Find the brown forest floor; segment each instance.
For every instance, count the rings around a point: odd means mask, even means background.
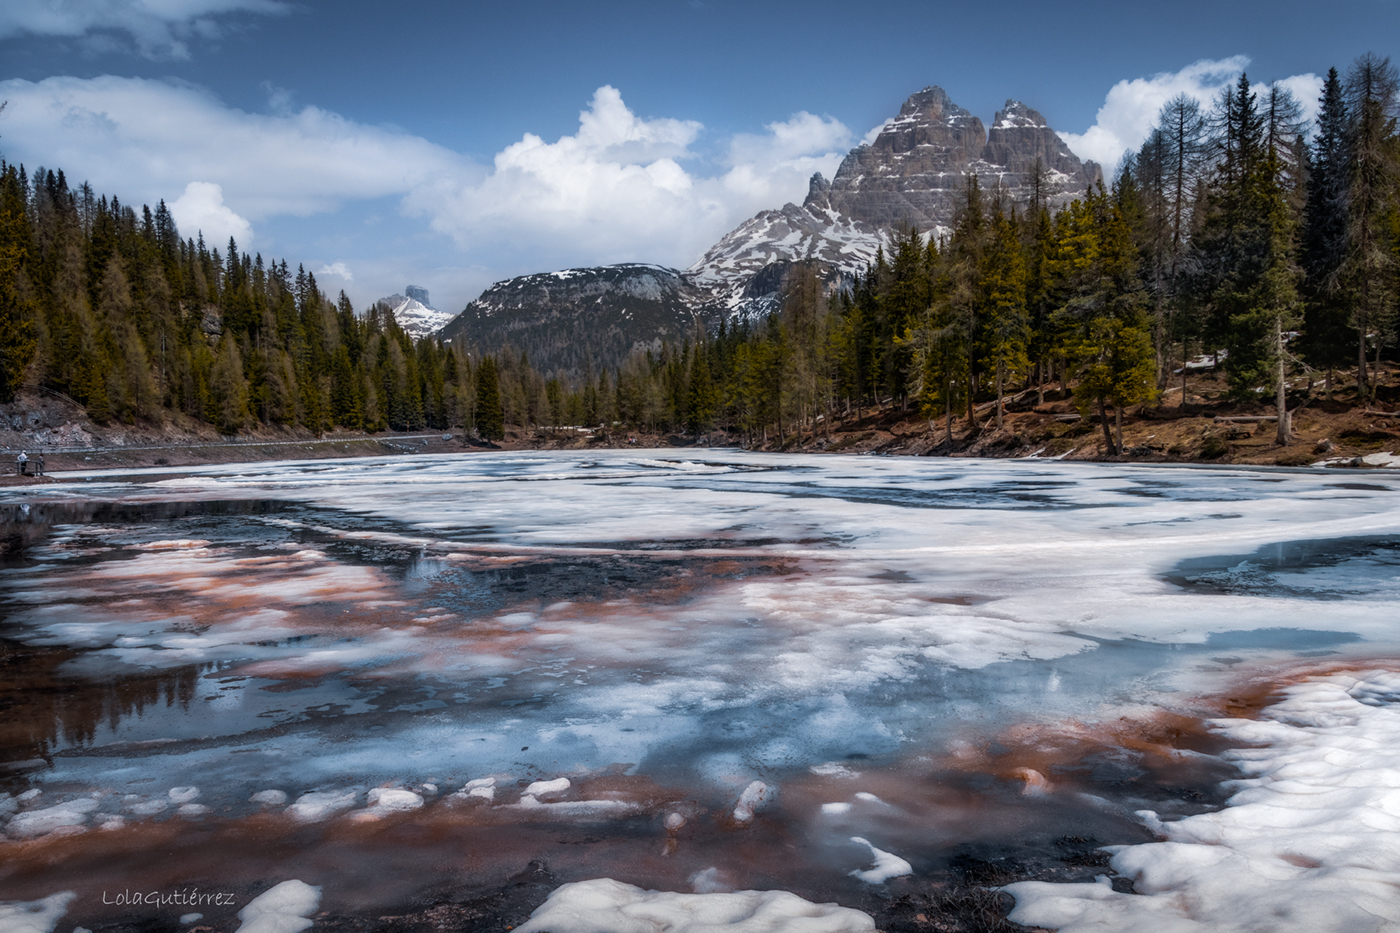
[[[1189,462],[1304,466],[1327,460],[1338,466],[1373,466],[1356,460],[1378,453],[1400,453],[1400,369],[1384,367],[1369,404],[1358,405],[1355,378],[1335,377],[1330,399],[1319,381],[1309,398],[1302,383],[1289,396],[1293,435],[1289,445],[1276,444],[1276,423],[1225,420],[1273,415],[1271,404],[1229,401],[1223,379],[1209,373],[1189,377],[1184,407],[1179,383],[1168,389],[1160,403],[1131,407],[1123,416],[1123,453],[1110,458],[1098,417],[1080,418],[1069,394],[1047,386],[1044,403],[1038,405],[1034,390],[1008,402],[1002,430],[996,430],[991,403],[977,405],[978,428],[971,432],[966,417],[954,417],[952,444],[948,444],[944,419],[933,423],[895,405],[851,414],[815,431],[790,432],[780,441],[774,434],[751,445],[753,450],[998,458],[1035,456],[1079,460],[1127,462]],[[502,447],[555,449],[628,446],[628,434],[606,438],[569,431],[510,431]],[[718,432],[708,438],[651,434],[632,435],[641,447],[742,446],[743,438]]]
[[[966,417],[954,419],[952,444],[947,443],[944,421],[934,424],[895,405],[852,413],[827,427],[758,439],[751,449],[770,451],[1002,458],[1036,456],[1090,461],[1220,463],[1304,466],[1326,460],[1333,466],[1369,467],[1361,457],[1400,451],[1400,367],[1383,366],[1369,404],[1358,404],[1355,381],[1339,375],[1328,399],[1319,382],[1309,397],[1301,383],[1290,396],[1294,439],[1284,447],[1275,442],[1275,423],[1224,420],[1271,415],[1271,405],[1227,400],[1223,381],[1210,373],[1189,378],[1184,407],[1179,384],[1169,389],[1160,403],[1129,408],[1123,418],[1124,453],[1110,458],[1097,417],[1078,418],[1071,398],[1050,386],[1041,405],[1032,390],[1008,402],[1002,430],[996,430],[992,405],[978,405],[978,430],[970,431]],[[8,473],[17,451],[43,452],[49,473],[102,468],[179,467],[206,464],[502,449],[695,448],[744,445],[744,437],[718,432],[704,438],[673,434],[510,428],[505,439],[494,445],[463,437],[460,431],[328,435],[318,438],[305,430],[265,429],[232,439],[221,437],[207,425],[177,416],[161,425],[93,424],[80,407],[61,399],[24,389],[16,400],[0,410],[0,486],[59,481],[60,475],[41,480]]]

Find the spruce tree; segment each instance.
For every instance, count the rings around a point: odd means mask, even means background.
[[[1026,270],[1015,219],[1004,215],[998,210],[993,217],[990,247],[988,254],[986,339],[989,361],[993,369],[997,399],[995,416],[997,431],[1003,428],[1005,391],[1008,381],[1022,377],[1029,365],[1027,350],[1029,334],[1029,318],[1026,305]]]
[[[1348,256],[1348,196],[1351,166],[1349,138],[1350,121],[1340,78],[1335,67],[1330,69],[1324,84],[1310,160],[1306,202],[1302,234],[1302,258],[1305,277],[1305,305],[1302,350],[1311,364],[1326,370],[1326,387],[1330,398],[1333,369],[1347,364],[1353,345],[1343,275]]]
[[[1400,158],[1396,138],[1397,110],[1400,106],[1400,80],[1389,60],[1368,53],[1357,60],[1348,74],[1345,91],[1351,116],[1350,139],[1351,172],[1348,193],[1348,251],[1347,276],[1352,308],[1352,320],[1357,333],[1358,397],[1364,401],[1370,394],[1366,354],[1368,337],[1375,336],[1377,359],[1393,314],[1394,283],[1393,279],[1394,255],[1387,241],[1387,214],[1392,208]]]

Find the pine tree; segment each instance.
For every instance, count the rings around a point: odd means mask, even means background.
[[[715,411],[715,391],[710,372],[708,348],[702,343],[697,346],[689,377],[688,394],[689,430],[696,434],[708,434],[713,426]]]
[[[210,387],[213,421],[221,433],[228,435],[236,434],[246,426],[249,415],[249,404],[248,389],[243,369],[243,362],[237,339],[227,332],[220,341],[218,354],[210,375]]]
[[[1368,53],[1357,60],[1347,76],[1346,89],[1348,108],[1352,116],[1350,139],[1351,170],[1348,191],[1348,248],[1347,276],[1352,308],[1352,318],[1358,337],[1358,394],[1363,401],[1370,393],[1366,354],[1368,337],[1375,335],[1377,359],[1387,336],[1386,331],[1393,313],[1393,255],[1386,238],[1387,212],[1392,206],[1397,176],[1396,116],[1400,101],[1397,73],[1389,60]]]
[[[1098,411],[1109,455],[1122,453],[1122,409],[1152,398],[1155,381],[1154,357],[1138,255],[1125,214],[1127,197],[1120,187],[1112,198],[1102,188],[1089,194],[1083,203],[1071,204],[1060,250],[1061,273],[1069,285],[1068,300],[1059,313],[1064,329],[1063,347],[1079,369],[1080,381],[1074,393],[1082,412],[1087,415],[1091,407]],[[1113,430],[1109,424],[1107,406],[1113,405]]]
[[[1009,380],[1021,378],[1029,366],[1027,347],[1029,335],[1029,318],[1026,305],[1026,270],[1015,218],[1003,215],[998,209],[992,220],[992,237],[988,254],[987,275],[988,304],[985,328],[989,362],[993,368],[997,398],[995,419],[997,431],[1003,428],[1005,388]]]
[[[1331,67],[1324,84],[1311,154],[1302,242],[1305,279],[1305,309],[1303,349],[1309,362],[1327,371],[1326,386],[1330,397],[1333,369],[1347,364],[1353,341],[1344,292],[1343,272],[1348,256],[1348,194],[1350,178],[1349,116],[1338,71]]]

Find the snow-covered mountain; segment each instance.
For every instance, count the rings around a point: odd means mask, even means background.
[[[874,261],[879,248],[889,249],[892,237],[890,229],[850,219],[831,208],[829,199],[830,183],[819,173],[812,177],[807,198],[801,206],[789,203],[778,210],[763,211],[726,235],[685,272],[688,279],[735,315],[751,318],[776,306],[784,276],[773,274],[801,261],[814,263],[828,280],[853,277]]]
[[[1054,207],[1080,196],[1102,176],[1098,165],[1078,160],[1038,112],[1013,99],[996,113],[991,130],[937,86],[914,93],[871,142],[852,149],[831,181],[814,174],[804,203],[761,212],[723,237],[685,272],[660,266],[629,264],[524,276],[493,285],[439,332],[444,339],[464,340],[488,353],[506,346],[528,351],[532,364],[544,371],[618,365],[631,348],[684,336],[699,321],[710,327],[722,320],[753,320],[779,308],[790,271],[798,265],[811,265],[831,290],[864,270],[882,247],[888,252],[897,232],[913,225],[926,237],[943,237],[953,226],[968,175],[976,175],[989,194],[1022,206],[1034,201]]]
[[[404,331],[415,337],[422,337],[436,333],[455,317],[454,313],[437,310],[431,306],[428,291],[420,286],[408,285],[405,289],[405,294],[397,294],[381,299],[378,303],[388,306],[393,313],[396,321]]]

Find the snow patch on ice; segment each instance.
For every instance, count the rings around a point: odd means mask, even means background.
[[[313,921],[307,917],[316,910],[320,903],[321,888],[296,880],[288,880],[277,885],[257,897],[239,912],[238,916],[242,924],[235,933],[298,933],[313,926]]]
[[[99,801],[89,796],[61,803],[52,807],[29,810],[18,814],[7,825],[6,832],[12,839],[25,840],[83,826],[92,812],[98,808]]]
[[[424,804],[424,799],[421,795],[409,790],[397,788],[372,788],[367,795],[367,801],[370,809],[381,813],[410,811],[422,808]]]
[[[68,891],[54,894],[40,900],[28,902],[0,902],[0,931],[7,933],[52,933],[59,920],[66,913],[69,903],[78,896],[75,892]]]
[[[570,780],[566,778],[559,778],[551,781],[536,781],[527,786],[523,796],[529,796],[538,797],[558,794],[568,790],[571,786]]]
[[[305,822],[316,822],[326,819],[340,811],[354,806],[358,795],[353,791],[331,791],[329,792],[311,792],[302,795],[285,811],[297,820]]]
[[[1235,783],[1239,789],[1222,810],[1165,823],[1149,810],[1140,814],[1166,841],[1110,848],[1113,869],[1133,880],[1134,894],[1114,892],[1107,878],[1086,885],[1023,881],[1005,887],[1018,903],[1008,918],[1017,923],[1069,933],[1110,930],[1209,930],[1213,933],[1355,933],[1398,929],[1400,914],[1400,764],[1400,672],[1374,671],[1321,678],[1287,689],[1285,700],[1265,710],[1260,720],[1220,720],[1212,723],[1225,737],[1248,746],[1228,753],[1250,777]]]
[[[763,781],[754,780],[746,787],[739,797],[733,812],[733,819],[741,823],[745,823],[752,820],[755,812],[766,800],[768,796],[768,787]]]
[[[875,930],[873,919],[863,912],[833,904],[814,904],[786,891],[742,891],[727,893],[689,894],[651,891],[604,878],[566,884],[555,890],[526,923],[517,928],[517,933],[720,933],[870,933]]]
[[[912,865],[904,859],[876,847],[864,837],[851,837],[851,841],[868,847],[875,863],[869,870],[854,870],[849,874],[868,884],[883,884],[891,878],[913,874]]]

